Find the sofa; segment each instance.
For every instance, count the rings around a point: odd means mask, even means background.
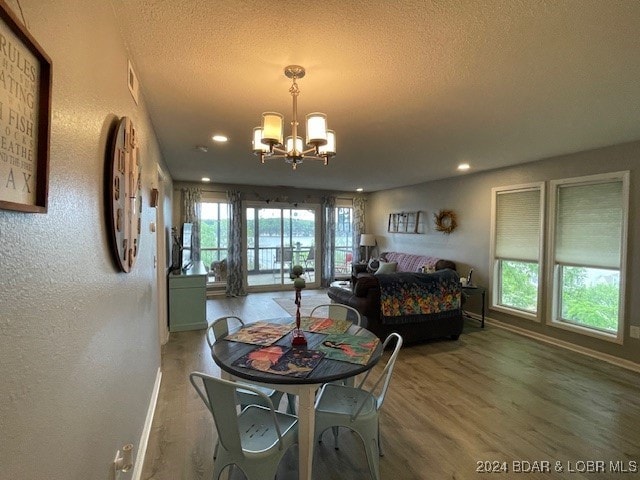
[[[351,306],[361,314],[365,327],[382,339],[394,332],[400,333],[407,344],[442,338],[457,340],[462,331],[463,321],[461,306],[461,286],[454,262],[438,258],[397,252],[386,252],[380,256],[383,263],[396,263],[396,273],[375,273],[367,270],[367,265],[355,265],[352,274],[353,289],[349,290],[341,287],[330,287],[327,294],[333,302]],[[431,273],[421,273],[425,265]]]

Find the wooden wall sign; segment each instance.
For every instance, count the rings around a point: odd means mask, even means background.
[[[142,198],[141,193],[141,173],[139,153],[136,131],[131,120],[123,116],[118,123],[111,142],[107,168],[107,208],[112,250],[117,265],[123,272],[130,272],[134,265],[138,255],[141,227]]]
[[[418,233],[420,213],[419,211],[415,211],[411,212],[407,212],[393,213],[389,215],[388,228],[388,232],[393,233]]]
[[[0,208],[25,212],[40,213],[47,213],[52,68],[50,59],[5,3],[0,0]]]

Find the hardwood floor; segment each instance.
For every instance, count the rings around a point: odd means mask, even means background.
[[[640,375],[600,361],[523,337],[489,325],[481,330],[475,320],[466,320],[465,329],[458,342],[446,340],[405,347],[400,353],[390,388],[381,416],[381,429],[385,456],[380,459],[381,478],[395,480],[466,479],[487,477],[477,471],[479,462],[499,462],[496,466],[507,468],[507,472],[488,474],[490,478],[575,479],[640,478]],[[145,480],[211,479],[215,431],[211,417],[189,383],[188,374],[194,370],[218,375],[219,371],[211,359],[203,331],[172,333],[169,342],[163,348],[163,379],[142,476]],[[340,450],[334,450],[330,432],[326,433],[324,443],[317,446],[314,459],[314,480],[365,480],[370,478],[359,437],[341,428]],[[208,319],[227,314],[237,315],[248,321],[283,316],[283,310],[271,299],[291,292],[252,294],[244,298],[207,300]],[[291,450],[281,464],[277,479],[295,480],[297,451]],[[610,462],[617,463],[627,474],[613,473]],[[230,477],[234,480],[244,478],[236,469]],[[562,473],[555,472],[556,462],[564,468]],[[519,466],[528,473],[513,471]]]

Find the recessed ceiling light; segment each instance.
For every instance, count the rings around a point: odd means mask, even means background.
[[[209,182],[211,181],[209,177],[204,177],[200,180],[203,182]]]
[[[208,147],[207,147],[203,145],[199,145],[195,147],[197,148],[196,149],[200,151],[205,153],[208,152]]]
[[[457,169],[461,171],[465,171],[470,169],[470,165],[467,163],[463,163],[459,165],[458,165]]]
[[[216,142],[227,142],[229,138],[223,135],[217,134],[213,136],[212,135],[212,140]]]
[[[361,187],[360,187],[355,190],[358,192],[362,192],[364,189]]]

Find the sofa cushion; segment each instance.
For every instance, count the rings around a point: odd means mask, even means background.
[[[379,266],[374,275],[383,274],[395,273],[397,269],[397,262],[389,262],[379,261]]]
[[[437,263],[440,259],[436,257],[395,252],[384,252],[381,257],[383,261],[390,262],[397,262],[397,267],[396,271],[401,272],[420,272],[422,266],[432,267],[435,271]]]

